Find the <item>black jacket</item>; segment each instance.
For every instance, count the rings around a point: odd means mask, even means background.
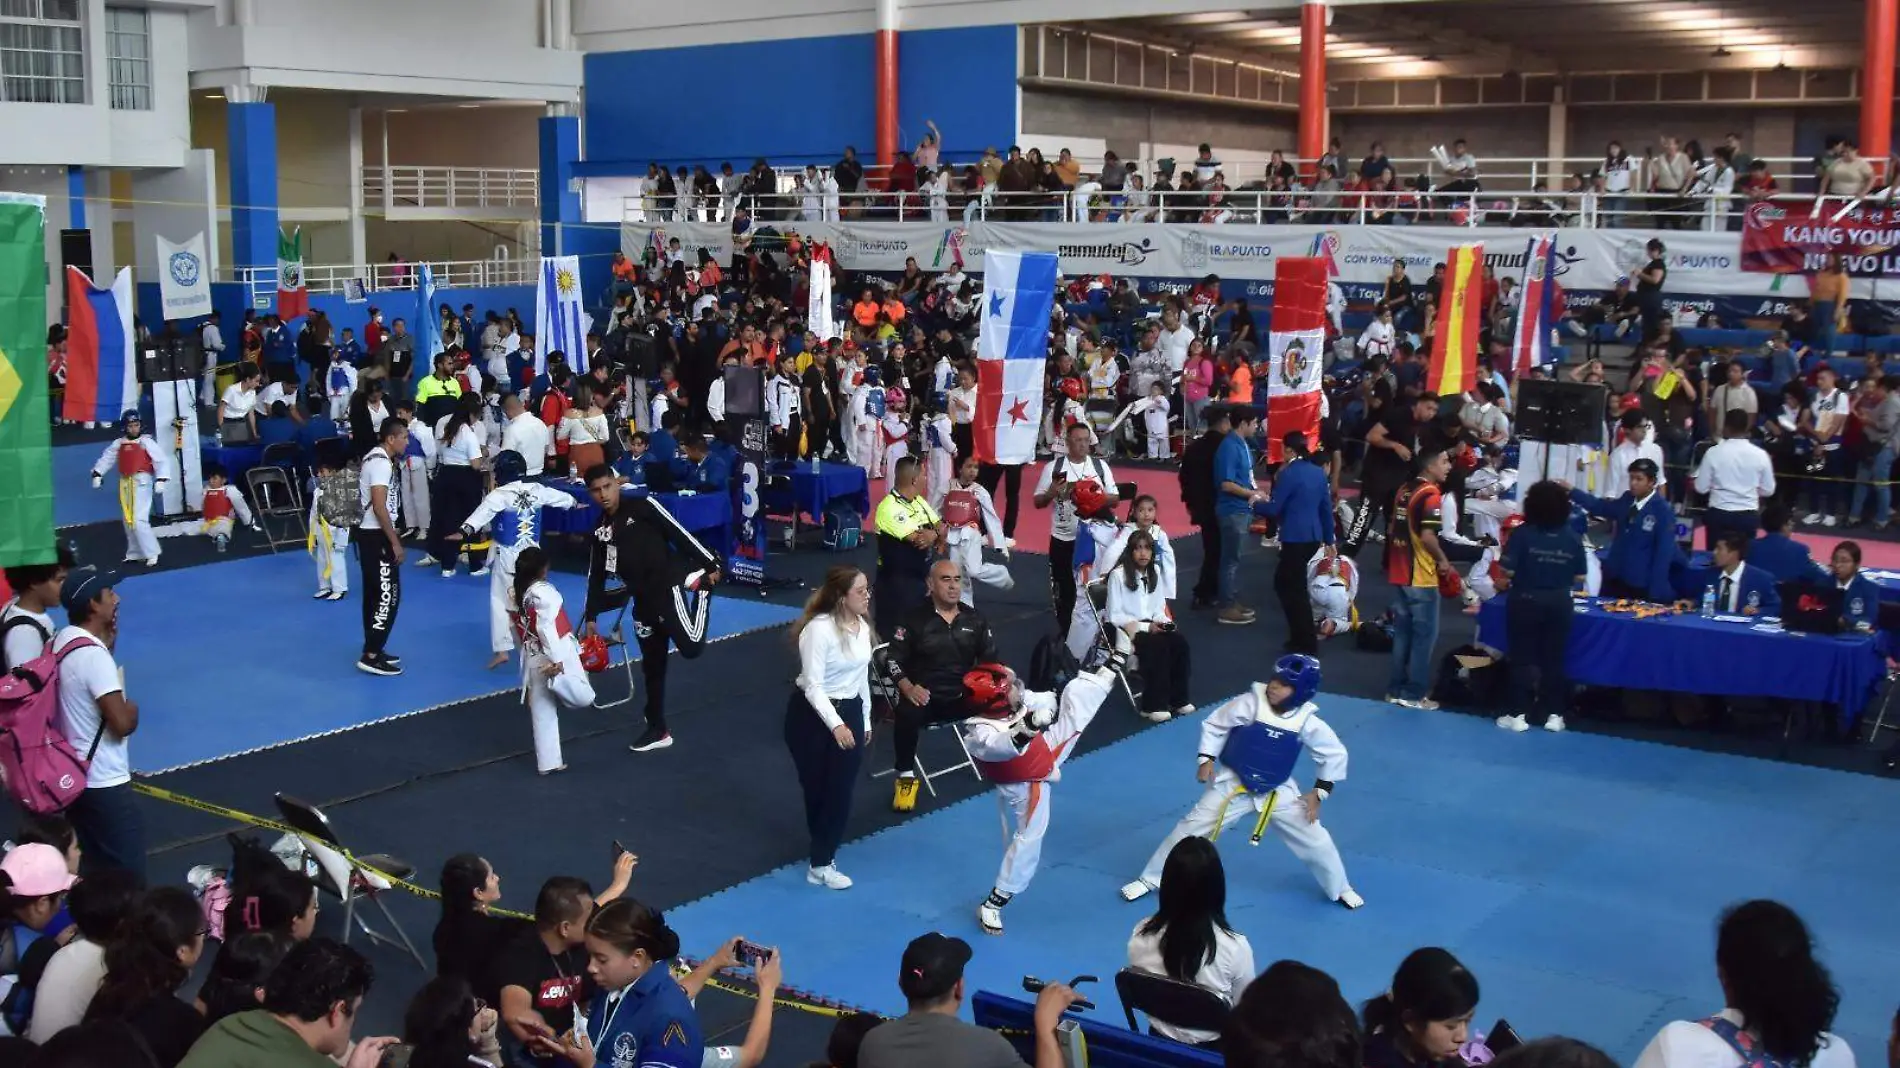
[[[623,492],[618,509],[611,515],[602,514],[591,539],[587,594],[582,620],[591,621],[633,599],[636,619],[649,624],[664,619],[672,598],[667,594],[693,571],[717,568],[720,560],[678,523],[677,519],[647,498]],[[609,579],[618,579],[618,585],[610,588]]]
[[[953,622],[946,622],[928,601],[902,616],[892,633],[888,653],[889,672],[895,681],[907,679],[927,689],[936,700],[955,700],[961,696],[963,675],[979,663],[998,661],[994,637],[986,618],[970,606],[962,606]]]
[[[1183,453],[1179,477],[1183,502],[1187,507],[1191,521],[1198,527],[1209,527],[1215,524],[1216,487],[1214,481],[1214,463],[1216,451],[1226,435],[1209,430],[1187,444]]]

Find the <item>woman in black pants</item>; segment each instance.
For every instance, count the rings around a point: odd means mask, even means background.
[[[822,586],[810,596],[793,633],[799,649],[800,671],[788,704],[783,734],[800,779],[810,840],[808,883],[835,890],[849,889],[853,882],[835,868],[835,855],[844,835],[863,754],[870,741],[869,667],[875,642],[869,618],[870,590],[867,576],[855,567],[831,567]]]
[[[486,551],[449,538],[460,531],[461,521],[478,509],[488,488],[483,474],[486,462],[482,441],[481,420],[481,397],[467,392],[457,399],[455,411],[439,425],[436,473],[432,484],[431,523],[427,544],[430,560],[440,565],[445,578],[455,575],[458,550],[467,552],[471,574],[481,575],[487,572]]]
[[[1172,716],[1190,715],[1195,709],[1188,699],[1190,664],[1189,645],[1175,626],[1162,584],[1155,539],[1147,531],[1137,530],[1130,535],[1118,563],[1106,578],[1108,624],[1121,630],[1139,659],[1143,686],[1141,715],[1153,722],[1165,722]]]
[[[1586,551],[1581,537],[1570,525],[1570,499],[1564,487],[1550,480],[1531,485],[1524,495],[1524,523],[1513,532],[1507,527],[1497,566],[1503,577],[1493,579],[1505,592],[1511,638],[1510,662],[1517,693],[1515,707],[1531,709],[1547,731],[1565,730],[1563,715],[1571,693],[1565,665],[1567,646],[1574,617],[1571,594],[1576,582],[1586,574]],[[1528,731],[1532,725],[1522,711],[1497,718],[1498,726],[1516,732]],[[1534,677],[1536,693],[1534,703],[1530,687]]]

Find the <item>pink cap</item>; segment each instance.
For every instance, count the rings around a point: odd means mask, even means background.
[[[49,845],[35,843],[16,846],[0,860],[0,872],[7,876],[12,894],[22,897],[41,897],[66,891],[75,883],[75,878],[67,869],[66,858],[60,851]]]

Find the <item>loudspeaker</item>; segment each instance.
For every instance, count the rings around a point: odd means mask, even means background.
[[[735,366],[724,368],[725,396],[725,411],[729,421],[735,417],[758,417],[764,415],[763,372],[757,367]]]
[[[93,272],[91,233],[89,229],[61,229],[60,235],[61,264],[65,267],[77,267],[91,277]],[[66,273],[63,269],[59,277],[52,282],[61,297],[62,308],[67,294]]]
[[[657,345],[652,337],[642,333],[631,333],[626,336],[626,366],[632,376],[642,379],[651,379],[657,375]]]
[[[1519,381],[1516,416],[1516,429],[1520,437],[1526,440],[1558,445],[1603,445],[1603,431],[1608,399],[1607,388],[1601,385],[1526,378]]]
[[[187,335],[168,338],[154,338],[139,350],[137,371],[138,379],[142,384],[198,379],[203,371],[203,349],[200,339]]]

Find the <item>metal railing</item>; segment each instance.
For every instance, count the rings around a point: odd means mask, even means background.
[[[412,289],[416,286],[418,263],[385,263],[368,264],[364,272],[349,264],[305,264],[304,271],[306,289],[313,294],[337,294],[345,292],[348,282],[361,279],[367,292]],[[494,258],[482,260],[427,261],[437,288],[486,288],[533,283],[538,263],[525,258]],[[231,269],[223,280],[244,283],[253,293],[276,292],[277,272],[275,266]]]
[[[534,168],[484,168],[416,166],[364,167],[361,177],[365,203],[389,209],[447,209],[465,210],[508,208],[512,213],[539,207],[539,174]]]

